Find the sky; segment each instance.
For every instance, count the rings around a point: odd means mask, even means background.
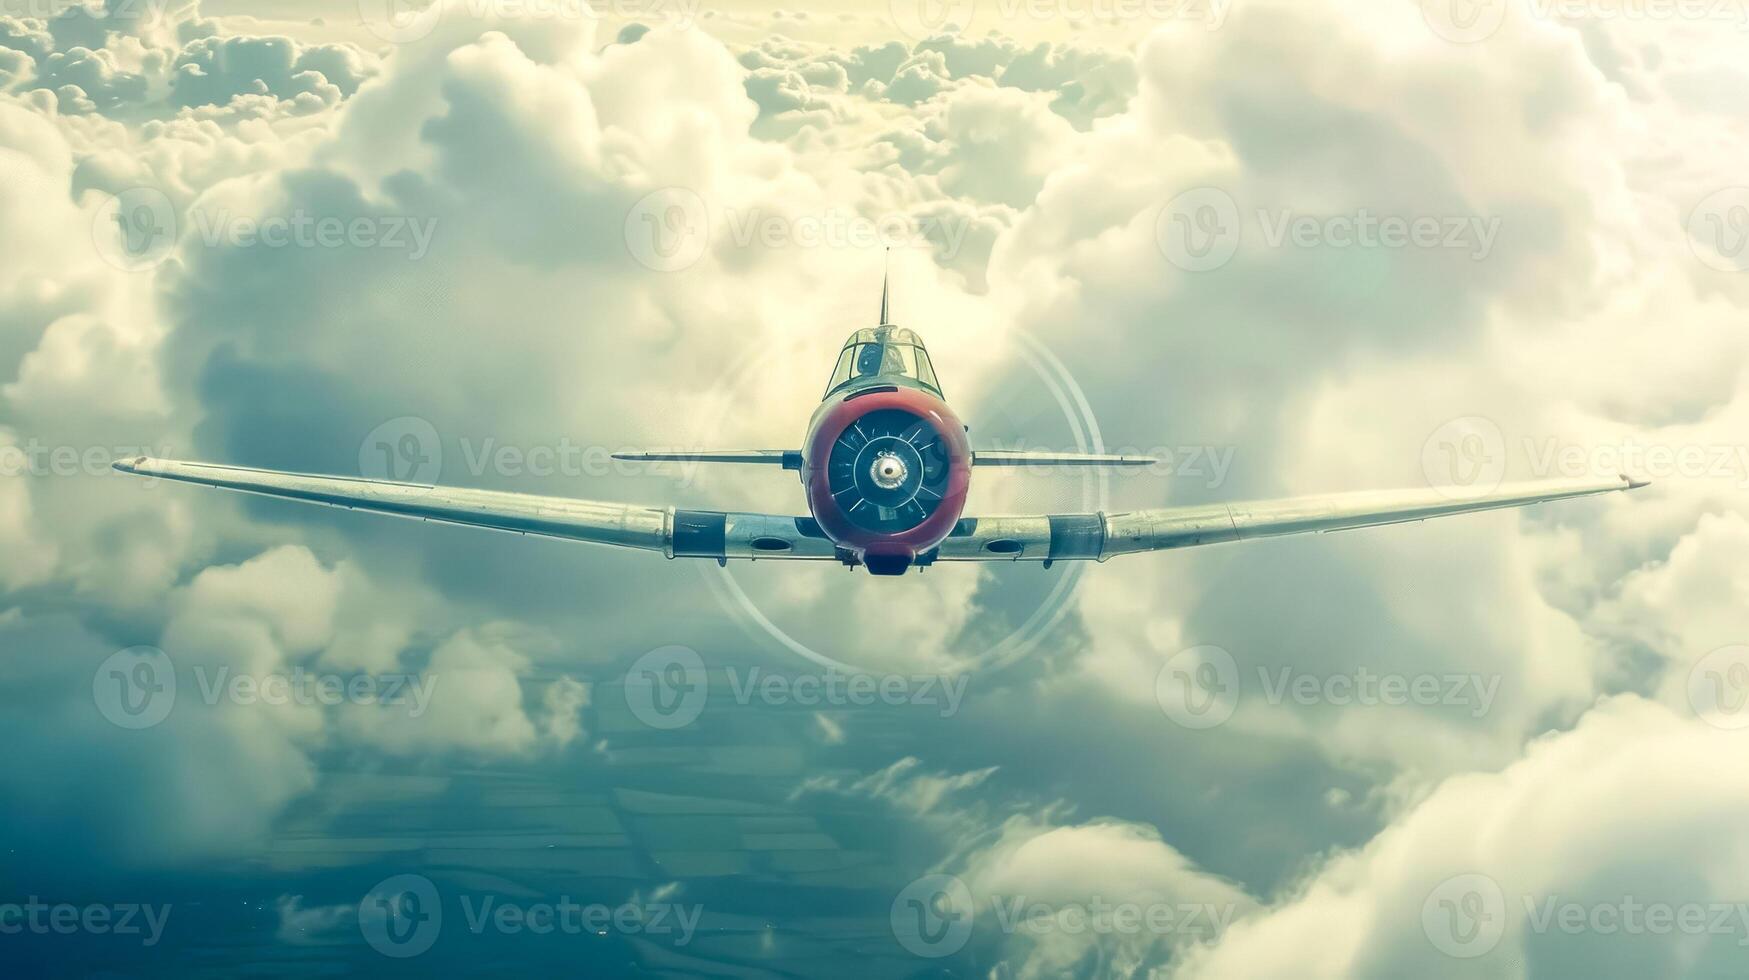
[[[202,975],[474,971],[742,977],[1728,977],[1749,967],[1749,230],[1749,7],[1740,0],[841,0],[792,11],[705,0],[442,0],[430,7],[389,0],[0,0],[0,738],[0,959],[9,974]],[[1120,511],[1339,491],[1623,474],[1653,480],[1644,490],[1417,524],[1127,557],[1092,566],[942,565],[890,581],[816,563],[714,564],[303,506],[115,474],[111,460],[140,455],[676,507],[803,514],[792,473],[611,463],[608,453],[637,448],[796,448],[847,334],[874,324],[885,271],[897,322],[920,333],[975,447],[1154,453],[1161,464],[1105,477],[979,471],[966,514]]]

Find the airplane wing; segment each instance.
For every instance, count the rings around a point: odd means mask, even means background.
[[[1158,459],[1146,456],[1086,454],[994,450],[979,450],[973,452],[973,466],[1029,467],[1082,466],[1143,466],[1158,463]]]
[[[1110,467],[1143,466],[1158,463],[1157,458],[1135,455],[1111,455],[995,450],[980,450],[972,453],[974,466],[1031,467],[1105,466]],[[673,451],[619,452],[612,454],[614,459],[645,462],[695,462],[780,465],[789,470],[801,469],[801,452],[796,450],[751,450]]]
[[[441,487],[354,478],[300,474],[232,466],[137,457],[115,462],[115,470],[137,475],[420,520],[477,527],[658,552],[668,557],[834,559],[835,547],[811,518],[756,514],[680,510],[488,490]]]
[[[963,519],[938,549],[938,561],[1007,560],[1104,560],[1120,555],[1300,533],[1332,531],[1425,520],[1431,518],[1638,488],[1648,484],[1622,476],[1611,479],[1552,480],[1505,484],[1481,494],[1450,488],[1354,492],[1235,504],[1209,504],[1111,514],[1086,514]]]
[[[471,526],[656,552],[671,558],[834,560],[837,549],[812,518],[652,507],[478,489],[455,488],[155,459],[143,456],[115,462],[115,469],[131,474],[433,522]],[[1637,488],[1647,484],[1624,477],[1598,480],[1560,480],[1507,484],[1480,495],[1449,489],[1369,491],[1236,504],[1210,504],[1130,512],[961,519],[934,555],[919,560],[919,565],[935,561],[1104,560],[1119,555],[1306,532],[1322,532],[1405,522]]]

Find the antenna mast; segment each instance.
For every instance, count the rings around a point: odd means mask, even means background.
[[[890,270],[890,247],[888,247],[884,256],[883,280],[879,326],[889,325],[889,296],[888,285]]]

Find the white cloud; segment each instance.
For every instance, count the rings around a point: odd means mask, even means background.
[[[1045,977],[1085,968],[1091,954],[1114,975],[1130,975],[1200,942],[1211,941],[1257,905],[1241,888],[1201,870],[1161,839],[1155,828],[1117,821],[1100,821],[1068,826],[1051,826],[1016,817],[1003,824],[999,836],[985,848],[966,857],[962,875],[977,905],[980,921],[1003,930],[1004,957],[1018,976]],[[1015,909],[1046,913],[1034,925],[1008,926]]]
[[[582,711],[590,705],[591,691],[587,685],[569,676],[562,676],[548,686],[542,698],[544,713],[541,723],[542,735],[558,748],[563,748],[577,738],[588,734],[583,728]]]
[[[882,801],[905,813],[921,817],[934,813],[943,803],[961,792],[976,788],[996,772],[994,767],[959,773],[939,773],[923,771],[921,759],[906,756],[881,770],[848,782],[829,776],[811,778],[796,790],[796,794],[827,792]]]
[[[1522,976],[1549,975],[1676,975],[1742,968],[1744,928],[1734,911],[1725,928],[1647,933],[1643,917],[1637,931],[1625,919],[1591,918],[1591,908],[1621,909],[1629,901],[1672,908],[1740,902],[1734,883],[1743,875],[1749,840],[1738,816],[1746,803],[1741,747],[1734,735],[1633,697],[1616,698],[1597,707],[1572,731],[1535,742],[1522,760],[1499,772],[1455,776],[1363,848],[1336,856],[1265,913],[1237,923],[1216,946],[1198,950],[1177,966],[1174,976]],[[1498,886],[1476,909],[1504,933],[1475,932],[1476,923],[1448,922],[1440,905],[1442,883],[1461,875],[1481,875]],[[1550,902],[1586,909],[1585,923],[1602,922],[1608,931],[1575,937],[1543,918]]]
[[[972,38],[834,48],[790,40],[725,44],[703,30],[660,28],[604,46],[589,23],[446,17],[433,36],[382,56],[281,37],[236,37],[189,17],[118,33],[77,13],[44,28],[4,22],[0,79],[0,420],[11,439],[83,447],[152,446],[251,464],[349,471],[365,432],[398,415],[427,417],[446,438],[445,481],[581,496],[800,512],[792,483],[719,470],[683,488],[658,480],[527,478],[470,470],[457,443],[793,445],[838,340],[871,317],[880,259],[872,250],[735,243],[733,221],[902,214],[962,225],[963,247],[894,257],[900,315],[923,332],[976,437],[1058,425],[1044,385],[1019,369],[1022,327],[1068,363],[1114,444],[1211,444],[1237,452],[1222,486],[1142,479],[1116,485],[1108,509],[1422,482],[1422,443],[1447,418],[1484,414],[1502,427],[1516,474],[1547,438],[1579,445],[1740,446],[1749,384],[1740,320],[1749,282],[1698,262],[1684,229],[1689,210],[1735,176],[1746,137],[1714,90],[1740,44],[1618,23],[1581,32],[1516,13],[1488,43],[1451,46],[1428,30],[1415,5],[1238,4],[1221,30],[1169,26],[1129,51]],[[1103,889],[1141,900],[1249,902],[1242,888],[1191,863],[1306,879],[1206,951],[1134,941],[1111,950],[1126,967],[1190,955],[1185,973],[1462,974],[1420,934],[1426,890],[1460,870],[1490,874],[1512,893],[1719,899],[1741,845],[1731,822],[1730,742],[1681,714],[1694,658],[1743,636],[1742,486],[1729,473],[1536,512],[1125,560],[1090,570],[1068,627],[1013,674],[978,678],[1026,709],[954,720],[971,728],[864,778],[821,776],[806,791],[874,799],[957,835],[959,868],[983,890],[1020,889],[1061,904]],[[647,557],[368,519],[105,478],[0,480],[0,578],[12,636],[54,625],[69,649],[157,638],[181,664],[254,670],[407,671],[437,682],[420,718],[379,705],[181,712],[150,740],[120,741],[89,709],[89,663],[8,661],[28,681],[63,691],[8,730],[69,744],[69,759],[122,776],[75,785],[27,753],[0,770],[37,829],[71,819],[116,852],[172,861],[246,851],[319,776],[321,752],[354,748],[401,758],[532,757],[579,742],[590,657],[659,639],[790,656],[762,636],[725,638],[726,609],[701,578]],[[1039,745],[1151,746],[1168,723],[1150,703],[1161,659],[1204,642],[1225,645],[1249,667],[1481,673],[1501,679],[1500,702],[1486,715],[1250,702],[1207,740],[1171,731],[1170,746],[1232,779],[1195,799],[1222,831],[1192,849],[1128,771],[1050,769],[1124,817],[1066,824],[1054,784],[1009,805],[1036,811],[988,832],[995,772],[1039,761]],[[942,668],[963,660],[1047,572],[940,568],[898,583],[763,564],[733,574],[771,620],[828,654],[879,669]],[[1178,192],[1218,186],[1243,210],[1499,217],[1490,255],[1269,246],[1256,219],[1229,266],[1194,274],[1164,259],[1157,219]],[[296,213],[435,221],[430,254],[207,245],[193,215],[268,217]],[[112,268],[93,245],[93,217],[110,193],[159,187],[185,220],[175,254],[145,273]],[[699,194],[713,235],[684,272],[658,274],[633,260],[626,219],[645,194],[670,186]],[[1493,976],[1515,950],[1591,972],[1622,944],[1567,944],[1514,923],[1502,950],[1473,966]],[[975,511],[1081,509],[1078,486],[980,479]],[[1630,942],[1624,960],[1646,976],[1727,962],[1726,943]],[[1342,825],[1344,851],[1321,815],[1262,816],[1298,791],[1312,799],[1425,802]],[[1008,946],[1016,964],[1044,975],[1090,954],[1081,940]],[[1282,770],[1318,765],[1354,779],[1353,795]],[[853,752],[860,741],[821,717],[821,751]],[[294,898],[284,921],[323,923]],[[963,742],[986,754],[944,761]]]

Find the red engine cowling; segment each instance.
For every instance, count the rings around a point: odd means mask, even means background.
[[[971,453],[965,427],[942,400],[927,392],[905,386],[882,386],[853,392],[821,406],[802,449],[802,476],[811,512],[823,531],[839,546],[849,551],[876,574],[900,574],[949,535],[963,511],[970,480]]]

